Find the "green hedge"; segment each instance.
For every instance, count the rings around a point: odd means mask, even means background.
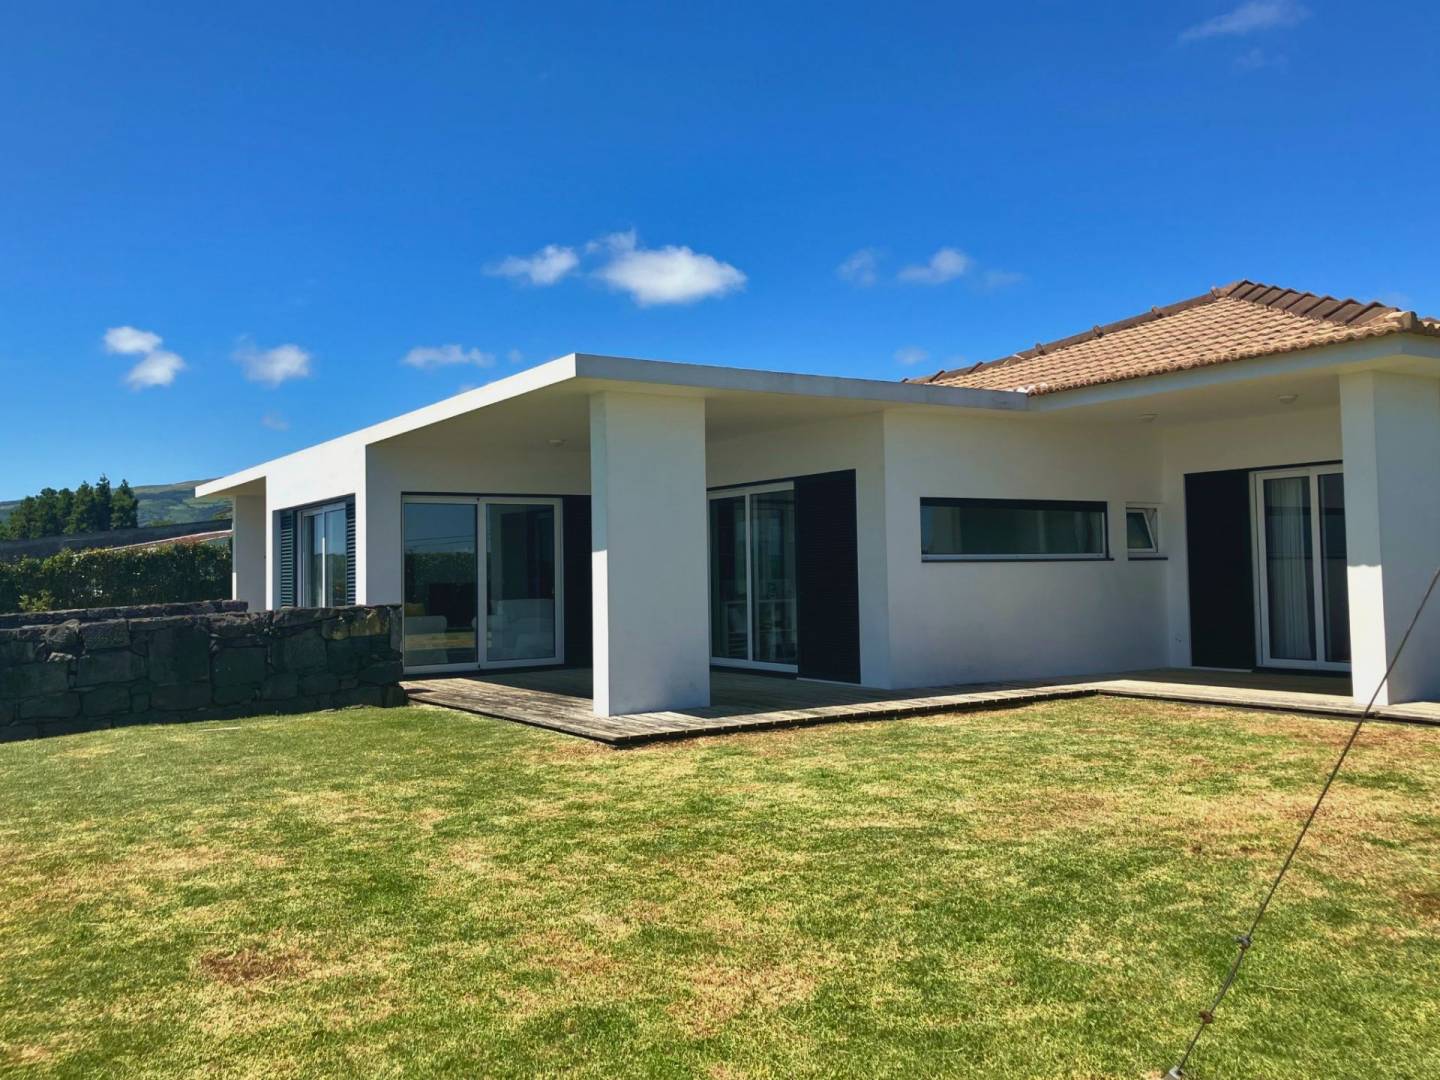
[[[231,591],[231,555],[228,541],[191,544],[171,544],[148,548],[63,551],[45,558],[24,558],[16,562],[0,563],[0,612],[58,610],[62,609],[196,601],[229,598]]]

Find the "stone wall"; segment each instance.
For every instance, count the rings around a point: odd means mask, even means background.
[[[246,612],[248,603],[242,600],[211,600],[190,602],[76,609],[39,612],[21,612],[0,614],[0,629],[45,625],[74,621],[85,623],[120,619],[134,620],[167,616]]]
[[[0,741],[131,724],[223,718],[362,705],[403,705],[400,616],[398,607],[355,607],[199,614],[82,622],[78,620],[0,630]]]

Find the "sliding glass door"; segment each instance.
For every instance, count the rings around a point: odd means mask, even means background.
[[[404,503],[404,605],[403,609],[404,663],[408,669],[428,670],[473,666],[478,662],[477,614],[478,610],[477,537],[477,507],[475,502],[416,501]]]
[[[1252,478],[1256,528],[1257,608],[1261,666],[1344,670],[1350,662],[1343,478],[1340,468],[1334,465],[1256,472]]]
[[[492,664],[558,661],[559,657],[556,543],[558,510],[554,504],[490,501],[486,503],[486,573],[484,579],[486,622],[486,659]]]
[[[560,500],[552,499],[483,497],[410,497],[404,502],[404,642],[406,667],[411,670],[449,670],[482,667],[507,667],[560,662],[563,658],[563,617],[559,553]]]
[[[780,484],[745,490],[714,493],[710,496],[710,585],[712,658],[725,664],[794,671],[798,656],[794,485]]]
[[[299,563],[299,590],[302,606],[318,608],[344,606],[347,602],[347,513],[344,503],[301,512],[301,549],[303,556]]]

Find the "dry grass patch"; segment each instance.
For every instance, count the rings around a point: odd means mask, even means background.
[[[668,1005],[666,1011],[682,1030],[692,1037],[703,1038],[713,1035],[742,1015],[769,1013],[807,999],[814,993],[820,974],[814,966],[803,967],[793,964],[760,963],[745,965],[723,961],[711,960],[686,969],[680,976],[686,997]]]
[[[242,987],[300,975],[310,966],[308,958],[297,952],[245,948],[234,951],[211,951],[201,955],[196,962],[200,972],[214,981],[231,986]]]
[[[616,751],[529,728],[430,708],[319,714],[227,730],[136,728],[0,748],[0,1072],[39,1077],[247,1075],[800,1077],[1125,1078],[1163,1072],[1230,956],[1230,936],[1265,886],[1347,730],[1312,718],[1097,698],[968,714],[762,732]],[[1189,1071],[1192,1077],[1408,1079],[1440,1072],[1440,732],[1377,725],[1366,731],[1282,891],[1226,1011]]]

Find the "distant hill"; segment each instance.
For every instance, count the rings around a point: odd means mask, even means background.
[[[167,484],[135,486],[133,490],[138,500],[138,523],[142,526],[164,522],[183,523],[209,520],[215,517],[230,517],[230,502],[226,499],[200,501],[193,497],[194,487],[205,480],[197,480]],[[4,521],[18,504],[19,500],[0,501],[0,521]]]

